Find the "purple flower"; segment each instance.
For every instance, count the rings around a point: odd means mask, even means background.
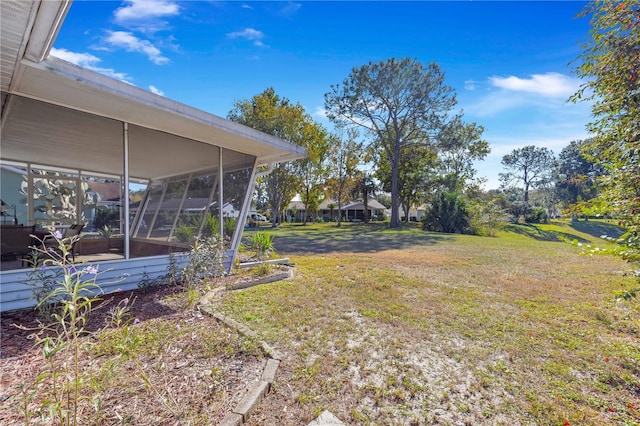
[[[178,324],[176,324],[175,328],[177,329],[175,330],[180,330],[181,326]]]
[[[140,319],[139,318],[135,318],[133,323],[136,324],[140,323]]]
[[[43,264],[40,268],[41,272],[42,271],[46,270],[46,265]]]
[[[70,267],[69,265],[69,271],[72,275],[73,274],[77,273],[77,268],[76,270],[75,266],[71,265]]]
[[[92,266],[89,266],[84,269],[85,274],[86,273],[89,274],[96,275],[98,271],[96,270],[98,269]]]
[[[59,230],[56,230],[53,234],[53,236],[57,239],[62,239],[63,235],[62,234]]]

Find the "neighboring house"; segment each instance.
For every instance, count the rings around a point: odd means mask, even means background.
[[[303,222],[306,214],[307,214],[305,204],[301,201],[291,201],[285,210],[285,220],[287,223],[296,222]],[[312,221],[313,219],[312,215],[307,215],[307,221]]]
[[[302,147],[70,63],[48,55],[71,4],[68,0],[1,0],[0,11],[2,18],[0,51],[1,131],[2,199],[20,205],[20,223],[29,226],[67,226],[85,222],[82,212],[98,206],[100,191],[89,190],[92,181],[116,182],[125,195],[118,195],[119,199],[129,199],[126,194],[147,188],[135,211],[128,202],[113,202],[107,207],[117,209],[122,221],[123,247],[119,258],[97,266],[101,272],[97,280],[105,292],[135,289],[143,276],[152,279],[164,275],[173,257],[180,266],[187,262],[188,256],[169,254],[189,249],[173,237],[181,215],[193,208],[202,224],[211,206],[233,205],[233,212],[225,211],[238,217],[225,257],[226,267],[230,268],[238,248],[255,183],[256,168],[302,158],[307,154]],[[35,304],[28,284],[28,269],[9,270],[3,267],[0,273],[0,311],[29,307]],[[213,208],[222,234],[225,210]],[[182,200],[175,210],[162,209],[171,200]],[[19,176],[5,181],[5,172]],[[18,181],[25,182],[23,196]],[[200,200],[198,206],[187,200]]]
[[[409,210],[409,222],[421,222],[424,217],[426,210],[425,204],[420,206],[411,206]],[[401,207],[400,209],[401,221],[405,221],[405,216],[404,211]]]
[[[317,216],[322,217],[324,221],[336,221],[340,215],[343,221],[364,221],[365,214],[364,201],[358,200],[348,201],[342,204],[340,212],[337,210],[338,203],[334,200],[330,199],[326,199],[318,206]],[[302,222],[306,211],[304,203],[300,201],[292,201],[287,207],[285,214],[288,222]],[[384,217],[385,207],[375,199],[369,199],[366,213],[371,221],[380,218]],[[315,217],[310,213],[307,217],[307,221],[312,221]],[[333,211],[329,206],[335,205]]]
[[[342,219],[345,221],[364,221],[365,217],[365,214],[368,215],[369,220],[382,218],[384,214],[385,206],[374,199],[369,199],[367,203],[367,209],[365,213],[364,201],[360,200],[350,201],[344,204],[341,209],[342,215]]]

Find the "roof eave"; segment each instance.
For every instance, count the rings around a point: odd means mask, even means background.
[[[208,143],[206,132],[207,127],[212,128],[268,146],[266,153],[245,151],[239,147],[229,147],[265,159],[265,162],[282,162],[303,158],[306,154],[306,150],[299,146],[241,124],[234,122],[139,88],[132,85],[75,65],[61,59],[50,56],[42,62],[37,63],[25,60],[20,63],[22,77],[12,91],[19,95],[126,122]],[[182,121],[180,128],[172,127],[168,121],[155,118],[157,113],[169,114],[175,119]],[[94,102],[96,98],[86,94],[99,94],[105,101],[101,104]],[[47,80],[43,83],[30,85],[36,79]],[[136,105],[136,108],[124,107],[126,105]],[[112,104],[107,104],[107,97]]]

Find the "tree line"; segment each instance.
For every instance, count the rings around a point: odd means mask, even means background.
[[[585,81],[570,101],[590,103],[594,120],[586,126],[593,137],[586,140],[571,141],[557,156],[547,148],[532,146],[520,147],[502,158],[501,190],[484,192],[472,164],[490,153],[489,143],[483,139],[483,126],[465,121],[462,113],[456,111],[456,92],[445,84],[445,74],[436,63],[424,64],[409,58],[373,62],[354,68],[342,83],[331,86],[325,97],[326,114],[338,130],[330,132],[312,119],[301,106],[279,96],[270,88],[248,100],[236,102],[228,118],[306,147],[308,155],[304,160],[274,165],[274,170],[258,183],[257,201],[271,207],[273,224],[295,194],[300,194],[308,211],[313,211],[326,195],[339,204],[356,192],[367,195],[376,183],[391,195],[391,228],[400,226],[400,208],[407,213],[410,206],[423,203],[430,206],[424,228],[456,232],[469,227],[474,218],[498,218],[505,213],[531,220],[543,219],[542,214],[596,215],[610,218],[629,230],[620,240],[625,258],[636,263],[640,261],[640,4],[635,1],[596,0],[587,4],[579,17],[590,19],[590,34],[575,62],[574,72]],[[373,171],[364,174],[364,165]]]
[[[408,222],[410,208],[421,205],[427,206],[424,228],[431,231],[454,232],[492,233],[490,223],[503,221],[508,215],[530,221],[539,221],[562,212],[577,215],[587,210],[600,192],[597,182],[606,171],[584,152],[593,141],[572,141],[557,157],[547,148],[529,146],[515,150],[501,160],[506,172],[501,174],[502,188],[496,191],[482,191],[482,181],[473,165],[475,161],[484,159],[490,152],[489,143],[483,139],[484,128],[477,123],[464,121],[462,114],[453,112],[455,92],[444,84],[444,74],[436,64],[423,65],[412,59],[391,59],[354,69],[348,78],[325,95],[328,116],[336,124],[334,133],[329,131],[307,114],[302,106],[278,95],[272,87],[249,99],[237,102],[227,116],[233,120],[305,147],[308,155],[301,160],[273,165],[273,171],[258,179],[255,199],[259,210],[269,210],[273,226],[278,225],[286,206],[299,193],[307,213],[315,212],[326,197],[336,201],[331,207],[340,211],[347,200],[361,198],[365,202],[376,192],[390,194],[388,206],[391,210],[390,227],[398,226],[401,216]],[[337,215],[338,227],[342,218]]]
[[[230,119],[300,145],[307,149],[307,157],[301,160],[273,165],[273,171],[258,181],[256,198],[259,205],[269,205],[274,227],[289,201],[299,193],[307,211],[315,211],[325,196],[335,200],[338,208],[355,194],[361,194],[364,202],[376,188],[391,194],[391,227],[399,227],[401,207],[407,219],[409,207],[426,202],[430,195],[439,191],[463,192],[479,184],[473,162],[484,157],[490,152],[488,142],[482,139],[483,127],[475,123],[465,123],[461,114],[453,111],[456,102],[454,89],[444,84],[444,74],[437,64],[431,63],[425,66],[415,59],[391,59],[354,68],[342,84],[333,86],[325,96],[327,114],[337,130],[330,132],[312,119],[302,106],[278,95],[270,88],[248,100],[237,101],[228,115]],[[368,174],[363,169],[373,169]]]

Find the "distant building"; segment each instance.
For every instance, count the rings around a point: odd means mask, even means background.
[[[374,199],[369,199],[366,212],[365,211],[364,202],[361,200],[354,200],[348,201],[342,204],[340,211],[338,209],[338,204],[335,200],[329,199],[325,199],[319,206],[317,212],[311,212],[307,213],[305,204],[301,201],[292,201],[287,207],[285,211],[285,217],[288,222],[303,222],[305,215],[307,215],[307,221],[314,221],[316,217],[320,217],[325,221],[337,221],[338,217],[342,217],[342,221],[364,221],[366,216],[371,220],[382,219],[384,216],[385,206]],[[330,208],[333,204],[334,208]]]

